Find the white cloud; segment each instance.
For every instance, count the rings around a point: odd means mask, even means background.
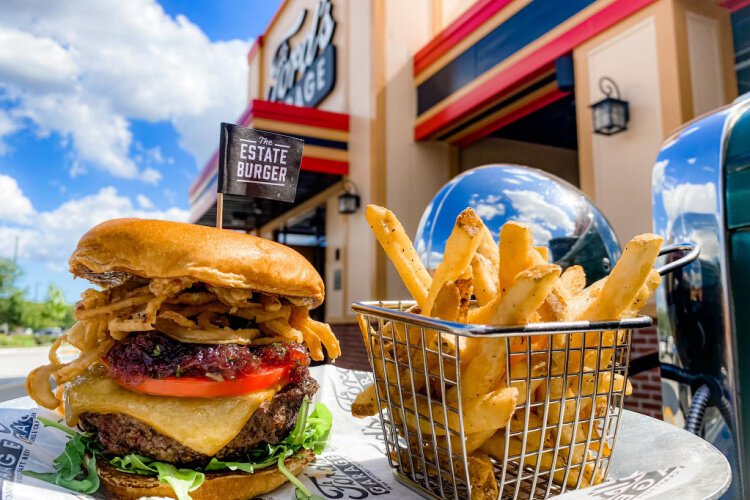
[[[137,207],[130,198],[119,194],[115,187],[104,187],[95,194],[65,202],[53,210],[44,212],[34,212],[30,202],[28,207],[31,211],[23,223],[16,220],[16,224],[0,224],[0,256],[7,257],[12,256],[16,237],[19,242],[19,258],[24,261],[43,265],[52,270],[65,266],[80,237],[96,224],[112,218],[131,217],[184,221],[188,219],[189,212],[178,208],[158,210],[145,206],[139,196]],[[14,180],[6,176],[0,176],[0,183],[3,178]]]
[[[540,193],[528,190],[504,190],[503,192],[510,200],[512,205],[518,212],[516,220],[531,226],[536,244],[546,244],[553,236],[553,231],[561,230],[565,234],[573,233],[574,223],[566,212],[559,207],[548,202]]]
[[[652,173],[652,186],[655,193],[660,193],[664,188],[666,179],[665,174],[666,168],[669,164],[669,160],[660,160],[655,163]]]
[[[682,214],[690,213],[703,214],[711,214],[716,213],[717,208],[716,189],[714,183],[709,182],[704,184],[681,184],[663,191],[662,196],[665,211],[669,220],[673,221]]]
[[[166,163],[173,164],[173,158],[165,158],[161,151],[161,147],[157,146],[152,148],[146,148],[138,142],[135,143],[135,149],[139,152],[133,158],[139,163],[146,162],[150,164],[160,165]]]
[[[152,168],[146,168],[142,173],[142,180],[147,183],[152,184],[158,184],[162,177],[162,175],[159,171]]]
[[[4,137],[13,133],[18,130],[20,124],[15,120],[6,112],[0,110],[0,157],[8,153],[10,149],[3,139]]]
[[[0,45],[3,49],[0,53],[0,72],[6,82],[17,86],[39,90],[50,90],[63,88],[75,83],[78,69],[70,52],[53,39],[45,36],[35,36],[29,33],[10,28],[4,28],[0,33]]]
[[[59,133],[63,141],[70,140],[77,158],[119,178],[138,179],[155,184],[162,178],[155,166],[165,163],[160,150],[146,154],[145,165],[135,162],[132,155],[137,153],[130,128],[130,120],[171,121],[178,132],[180,144],[194,156],[201,167],[217,146],[219,121],[233,121],[242,112],[246,98],[246,53],[250,41],[211,42],[199,28],[183,16],[170,18],[155,0],[85,0],[73,2],[9,0],[4,3],[0,26],[0,88],[16,119],[29,120],[40,135]],[[84,171],[78,166],[72,171],[79,175]]]
[[[9,221],[15,223],[25,223],[29,221],[34,212],[31,201],[25,196],[14,178],[9,176],[0,174],[0,200],[3,200],[0,204],[0,221]]]
[[[471,198],[469,205],[472,207],[480,218],[486,221],[490,221],[497,216],[501,216],[505,214],[505,207],[501,202],[504,197],[497,195],[489,195],[480,199],[476,195]]]
[[[152,209],[154,206],[152,201],[146,196],[140,193],[137,197],[137,201],[140,208],[145,209]]]

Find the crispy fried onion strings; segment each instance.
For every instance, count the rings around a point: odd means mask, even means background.
[[[309,312],[306,307],[298,307],[294,306],[292,310],[289,320],[290,325],[300,331],[310,351],[310,355],[313,360],[319,361],[324,359],[321,344],[325,347],[330,357],[334,359],[340,356],[341,352],[339,343],[332,331],[329,325],[315,321],[309,317]]]
[[[34,369],[26,379],[26,391],[39,405],[49,409],[55,409],[61,404],[51,387],[50,378],[54,378],[57,385],[59,386],[71,380],[94,364],[114,345],[114,339],[107,339],[99,344],[95,349],[87,352],[81,352],[78,358],[67,364],[60,363],[57,354],[57,350],[65,339],[66,335],[62,335],[52,346],[49,356],[51,363]]]
[[[227,328],[214,328],[210,329],[190,328],[177,323],[171,319],[160,316],[157,320],[156,325],[159,331],[172,338],[177,341],[187,343],[234,344],[249,345],[254,344],[253,340],[257,338],[261,332],[257,329],[242,329],[234,330]]]

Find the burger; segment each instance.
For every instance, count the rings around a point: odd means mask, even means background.
[[[313,266],[293,249],[265,239],[231,231],[182,223],[135,219],[118,219],[99,224],[82,237],[69,261],[71,273],[98,286],[85,291],[75,308],[76,324],[50,348],[49,363],[30,372],[26,384],[29,395],[41,406],[62,412],[68,427],[44,418],[43,423],[63,428],[72,435],[62,459],[55,460],[55,472],[30,472],[31,476],[89,494],[100,489],[107,496],[125,498],[152,496],[203,499],[251,498],[265,493],[290,480],[305,494],[310,494],[296,477],[323,447],[331,425],[331,414],[323,405],[310,403],[319,386],[307,370],[312,360],[335,359],[340,353],[339,344],[328,325],[311,319],[309,311],[324,302],[324,284]],[[81,351],[77,359],[62,364],[56,352],[64,341]]]

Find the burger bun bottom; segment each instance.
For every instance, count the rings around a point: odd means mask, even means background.
[[[251,474],[240,472],[206,472],[205,482],[197,489],[189,494],[195,500],[240,500],[251,499],[276,489],[288,480],[275,466],[259,470]],[[131,474],[118,471],[106,462],[97,464],[102,490],[106,497],[127,500],[145,497],[157,497],[176,498],[171,486],[160,482],[156,477]],[[299,456],[291,457],[285,461],[286,468],[296,476],[304,470],[308,464],[315,461],[315,453],[311,450],[306,450]]]

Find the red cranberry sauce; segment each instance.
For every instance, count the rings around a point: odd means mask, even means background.
[[[242,375],[248,375],[262,371],[270,367],[291,365],[290,383],[296,383],[307,375],[307,368],[310,362],[309,353],[303,345],[296,343],[275,344],[251,347],[234,344],[198,344],[182,343],[158,332],[132,334],[122,341],[117,343],[103,358],[110,377],[128,385],[137,386],[147,379],[159,379],[168,377],[199,376],[207,376],[215,380],[233,380]]]

